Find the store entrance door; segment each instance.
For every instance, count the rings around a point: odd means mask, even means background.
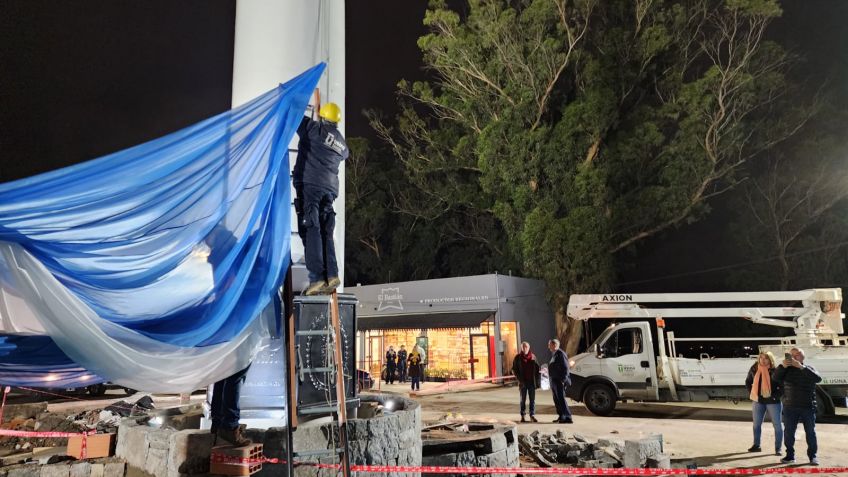
[[[368,345],[366,349],[367,354],[366,359],[368,367],[368,371],[373,381],[376,383],[381,380],[382,376],[381,376],[383,360],[383,335],[378,335],[376,336],[368,336]]]
[[[469,361],[471,368],[471,379],[481,379],[491,377],[491,371],[489,365],[489,357],[490,353],[489,344],[490,342],[488,334],[470,334],[470,356]]]

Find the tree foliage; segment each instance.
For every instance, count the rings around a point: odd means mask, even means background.
[[[776,0],[468,0],[461,10],[454,10],[443,0],[432,0],[424,20],[431,32],[418,40],[432,81],[399,84],[401,114],[390,124],[372,115],[372,124],[403,167],[403,186],[393,190],[389,202],[409,227],[424,224],[437,231],[432,244],[453,240],[477,246],[478,255],[495,264],[516,264],[523,274],[546,279],[559,312],[558,331],[573,352],[580,334],[561,315],[568,293],[608,291],[616,274],[616,256],[643,240],[706,214],[709,200],[734,187],[745,164],[801,127],[804,115],[778,114],[787,86],[784,73],[789,57],[779,46],[763,39],[767,27],[781,12]]]

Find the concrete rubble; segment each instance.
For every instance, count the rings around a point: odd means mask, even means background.
[[[553,467],[565,464],[583,468],[671,468],[670,456],[663,452],[663,443],[661,434],[637,439],[599,439],[593,443],[580,434],[567,435],[564,431],[558,430],[553,434],[544,434],[538,431],[518,436],[518,443],[522,454],[533,459],[541,467]]]

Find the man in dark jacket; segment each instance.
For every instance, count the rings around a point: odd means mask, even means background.
[[[405,348],[405,345],[400,345],[400,349],[397,353],[397,364],[400,382],[406,382],[407,376],[407,360],[408,354]]]
[[[802,421],[805,431],[808,457],[811,465],[818,465],[817,454],[817,440],[815,430],[816,402],[816,384],[821,382],[822,378],[812,366],[804,365],[805,355],[804,351],[798,348],[792,348],[788,357],[776,368],[774,380],[783,385],[783,399],[784,441],[786,449],[786,454],[781,463],[795,463],[795,433],[798,423]]]
[[[540,367],[535,356],[530,349],[529,343],[525,341],[521,343],[521,352],[513,359],[512,372],[519,382],[520,396],[520,408],[521,422],[526,422],[525,417],[525,401],[529,396],[529,414],[531,422],[539,422],[535,417],[535,391],[540,385]]]
[[[570,375],[570,371],[568,363],[568,357],[564,351],[560,349],[560,342],[556,339],[551,339],[547,345],[551,353],[551,358],[548,367],[549,380],[555,406],[558,414],[558,418],[552,422],[563,423],[573,423],[572,415],[568,405],[565,399],[565,391],[567,386],[571,384]]]
[[[310,282],[303,294],[310,295],[332,292],[340,283],[333,236],[335,224],[335,215],[333,203],[339,193],[339,182],[338,175],[340,163],[348,158],[349,150],[344,138],[337,127],[341,117],[340,108],[334,103],[326,103],[319,110],[320,121],[315,121],[308,117],[303,118],[297,130],[299,138],[297,159],[293,171],[293,182],[296,192],[295,207],[298,218],[298,232],[304,243],[306,264]]]
[[[393,348],[391,345],[385,355],[386,369],[386,377],[385,382],[388,384],[393,384],[395,377],[397,362],[397,354]]]

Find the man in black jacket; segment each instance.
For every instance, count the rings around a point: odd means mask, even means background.
[[[304,243],[306,267],[308,271],[310,283],[304,292],[305,296],[322,293],[331,293],[340,283],[333,236],[335,224],[335,213],[332,205],[339,193],[338,175],[341,162],[349,157],[349,149],[337,126],[341,118],[341,109],[334,103],[326,103],[319,109],[319,122],[305,116],[297,130],[299,138],[297,157],[292,176],[296,192],[295,207],[298,218],[298,232]]]
[[[812,366],[804,365],[805,355],[804,351],[798,348],[792,348],[787,358],[780,364],[775,372],[774,380],[783,385],[784,389],[783,403],[784,435],[784,441],[786,449],[786,454],[781,463],[795,463],[795,433],[798,423],[802,422],[804,427],[807,445],[807,453],[811,465],[818,465],[817,455],[817,440],[815,430],[816,402],[816,385],[823,379]]]
[[[552,422],[563,423],[573,423],[572,415],[568,405],[565,399],[565,391],[567,386],[571,384],[570,375],[570,371],[568,363],[568,357],[564,351],[560,349],[560,342],[556,339],[551,339],[547,345],[552,355],[548,366],[549,380],[555,406],[558,414],[558,418]]]

